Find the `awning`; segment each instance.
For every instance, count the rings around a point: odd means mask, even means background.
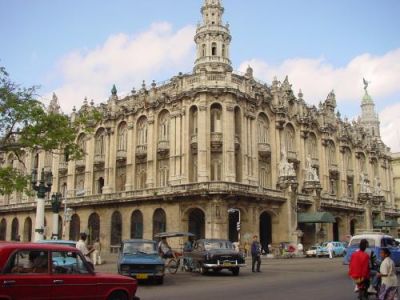
[[[397,221],[397,220],[390,219],[388,220],[374,220],[373,225],[374,228],[395,228],[400,227],[400,226]]]
[[[334,217],[331,213],[327,212],[316,212],[314,213],[299,213],[298,216],[298,223],[336,223],[336,221]]]

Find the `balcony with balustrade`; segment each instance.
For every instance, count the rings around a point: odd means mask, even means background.
[[[147,157],[147,145],[138,145],[136,148],[136,157],[139,159],[143,159]]]
[[[170,148],[168,140],[162,140],[158,141],[157,149],[157,153],[161,155],[165,155],[165,154],[169,153]]]
[[[269,143],[265,142],[259,142],[258,145],[258,152],[260,156],[265,157],[270,156],[271,154],[271,147]]]
[[[212,131],[210,140],[211,144],[211,151],[216,152],[220,152],[222,151],[223,139],[223,134],[219,132],[213,132]]]

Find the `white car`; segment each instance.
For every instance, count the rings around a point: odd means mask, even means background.
[[[317,250],[320,246],[315,245],[315,246],[310,247],[306,252],[306,257],[316,257],[317,255]]]

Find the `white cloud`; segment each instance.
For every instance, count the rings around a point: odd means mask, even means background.
[[[385,143],[390,147],[392,152],[400,152],[400,103],[398,103],[387,107],[380,113],[381,127],[381,135]]]
[[[52,76],[57,79],[62,78],[62,85],[54,90],[58,97],[63,110],[69,113],[74,105],[80,107],[86,95],[89,100],[94,98],[96,103],[104,101],[110,94],[111,87],[115,83],[119,92],[130,91],[132,87],[139,88],[143,79],[148,85],[152,79],[168,79],[161,76],[171,76],[181,71],[187,71],[194,63],[193,49],[194,45],[193,40],[195,28],[191,26],[187,26],[175,32],[169,23],[154,23],[148,30],[132,36],[121,33],[110,36],[103,44],[94,49],[73,51],[61,59],[55,72]]]
[[[248,65],[252,66],[255,76],[270,83],[275,75],[281,80],[287,75],[295,91],[302,89],[307,102],[315,104],[322,100],[326,99],[327,94],[334,88],[338,102],[355,101],[359,101],[363,94],[363,90],[362,78],[364,77],[372,83],[369,88],[369,92],[376,101],[385,97],[396,94],[400,95],[400,48],[389,52],[381,56],[374,56],[370,54],[364,54],[356,57],[349,62],[346,66],[337,68],[323,58],[314,59],[310,58],[299,58],[289,59],[278,65],[270,65],[265,61],[258,59],[253,59],[243,62],[240,66],[240,71],[245,71]]]

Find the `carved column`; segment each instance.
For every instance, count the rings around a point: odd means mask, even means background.
[[[110,183],[110,174],[109,170],[111,162],[110,160],[111,152],[111,145],[112,141],[111,136],[111,128],[107,128],[107,134],[105,138],[106,141],[105,146],[105,157],[104,176],[104,186],[102,192],[104,194],[108,194],[112,192],[112,189]]]
[[[135,178],[134,173],[134,159],[135,155],[134,140],[133,142],[135,132],[133,124],[133,116],[130,116],[127,125],[127,146],[126,167],[126,178],[125,191],[130,191],[134,189],[133,179]]]
[[[94,159],[94,155],[95,139],[93,135],[90,138],[88,135],[86,146],[86,152],[87,150],[86,159],[85,176],[85,180],[84,185],[85,195],[92,195],[94,190],[93,185],[94,167],[93,163]]]
[[[155,186],[156,170],[156,162],[157,136],[155,128],[154,115],[149,115],[148,118],[148,127],[147,154],[147,177],[146,186],[147,188],[151,188]]]
[[[209,180],[209,176],[208,169],[209,171],[208,156],[208,147],[207,146],[209,142],[209,128],[208,124],[209,124],[207,109],[205,102],[205,95],[201,95],[201,103],[199,104],[198,111],[198,182],[204,182]]]
[[[224,174],[225,180],[230,182],[234,182],[236,178],[235,171],[235,149],[234,145],[235,129],[235,122],[234,109],[233,104],[229,103],[226,105],[226,109],[223,122],[223,154]]]

